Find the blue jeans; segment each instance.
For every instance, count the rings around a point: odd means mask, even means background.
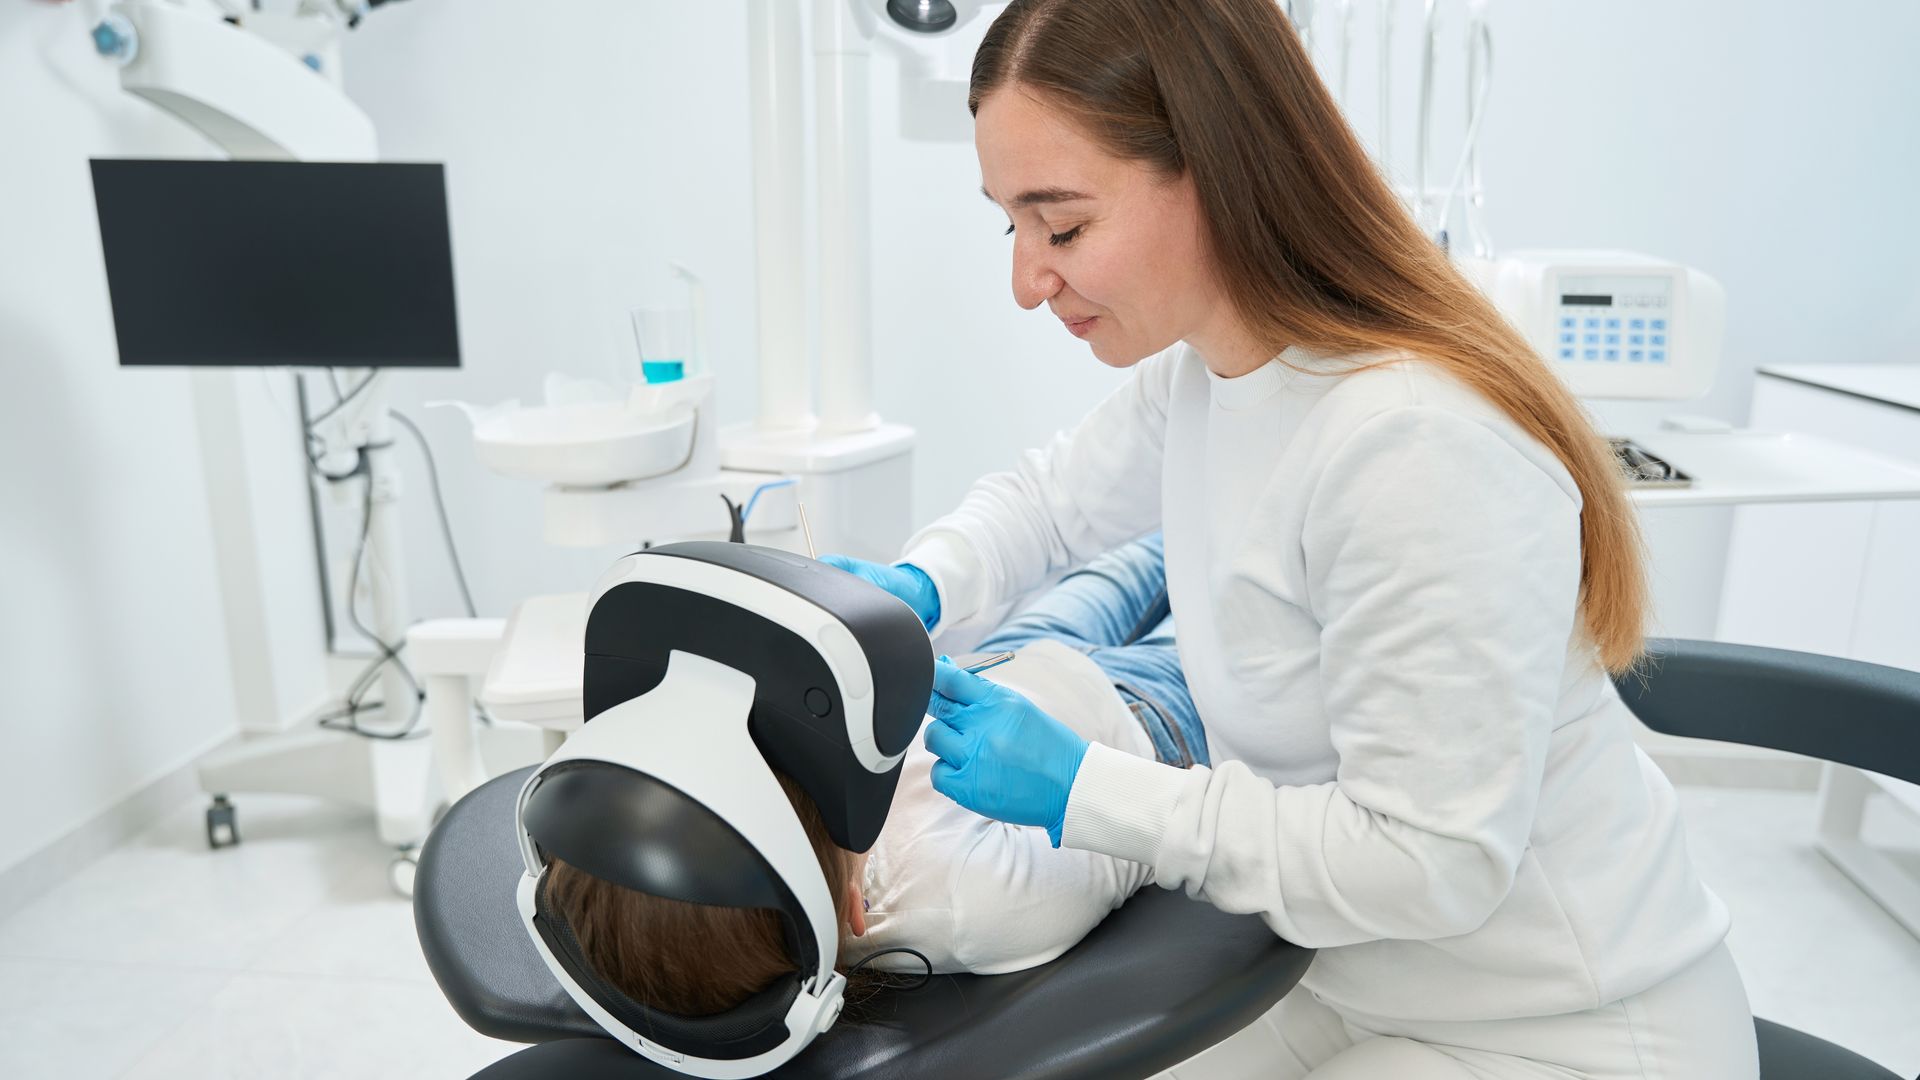
[[[1157,533],[1099,556],[1085,567],[1066,576],[1028,608],[1006,622],[976,647],[983,652],[1009,651],[1042,639],[1058,641],[1087,655],[1101,668],[1151,738],[1159,761],[1180,767],[1210,763],[1203,727],[1186,684],[1174,642],[1174,628],[1166,588],[1162,537]]]

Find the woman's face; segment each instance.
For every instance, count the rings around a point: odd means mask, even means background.
[[[1210,273],[1197,197],[1188,176],[1164,179],[1145,166],[1108,155],[1064,115],[1015,84],[992,93],[981,103],[976,116],[976,144],[986,196],[1004,210],[1012,226],[1014,298],[1026,310],[1046,304],[1071,333],[1088,341],[1098,360],[1121,369],[1206,329],[1221,305]]]

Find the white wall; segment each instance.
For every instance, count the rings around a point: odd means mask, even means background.
[[[448,162],[465,370],[399,375],[395,401],[424,425],[440,457],[450,509],[483,613],[501,614],[525,594],[585,587],[613,552],[559,552],[541,543],[537,490],[478,469],[454,414],[417,408],[429,398],[536,398],[545,371],[607,375],[632,356],[624,308],[667,291],[666,260],[684,260],[708,279],[723,420],[750,417],[754,305],[743,4],[574,0],[563,7],[490,0],[415,0],[375,11],[346,46],[347,88],[374,118],[387,157]],[[232,636],[226,632],[189,375],[116,369],[85,164],[88,154],[206,154],[199,140],[121,91],[84,37],[104,2],[0,4],[0,456],[6,477],[0,544],[15,578],[0,607],[10,762],[0,794],[2,868],[231,732],[240,718]],[[1499,56],[1484,153],[1493,236],[1503,247],[1582,245],[1634,248],[1700,266],[1724,282],[1730,303],[1725,372],[1713,395],[1689,409],[1743,420],[1753,366],[1775,361],[1912,359],[1920,331],[1920,208],[1910,190],[1920,167],[1919,83],[1906,46],[1920,37],[1920,6],[1859,4],[1878,21],[1850,23],[1779,3],[1513,0],[1493,6]],[[1116,380],[1050,320],[1012,305],[1001,218],[979,195],[971,147],[911,143],[897,136],[891,60],[876,60],[874,228],[879,410],[919,429],[914,517],[923,521],[954,503],[969,480],[1074,419]],[[1710,633],[1719,587],[1724,515],[1676,511],[1652,521],[1668,629]],[[273,660],[291,669],[318,636],[300,520],[255,519]],[[417,617],[459,610],[416,451],[402,442],[412,606]],[[266,381],[242,384],[252,447],[268,441],[285,394]],[[1357,126],[1371,138],[1371,45],[1354,60]],[[1613,429],[1647,425],[1670,407],[1600,407]],[[277,710],[294,705],[311,676],[293,670],[265,695]],[[1442,126],[1458,116],[1457,88],[1442,98]],[[1411,145],[1403,110],[1395,159]],[[269,469],[245,480],[256,500]],[[355,508],[329,507],[335,526]]]
[[[193,377],[182,371],[119,370],[92,202],[88,156],[205,156],[206,143],[120,91],[113,69],[96,55],[85,33],[104,5],[5,4],[0,6],[0,381],[0,468],[4,475],[0,549],[9,580],[0,603],[0,664],[4,664],[6,765],[0,775],[0,871],[13,865],[234,731],[237,713],[193,399]]]
[[[1606,246],[1640,250],[1705,268],[1726,286],[1730,308],[1723,374],[1709,398],[1681,405],[1597,404],[1610,430],[1643,428],[1680,409],[1743,421],[1753,368],[1765,362],[1910,358],[1920,325],[1916,280],[1916,80],[1902,44],[1920,38],[1920,7],[1874,4],[1875,25],[1799,17],[1788,4],[1621,2],[1602,6],[1565,1],[1495,4],[1496,83],[1482,150],[1492,236],[1501,247]],[[544,370],[599,371],[629,353],[620,310],[677,257],[709,276],[726,417],[750,416],[753,301],[742,5],[577,1],[566,19],[536,19],[502,0],[414,0],[372,18],[347,49],[349,87],[376,118],[387,154],[449,161],[468,371],[420,377],[404,396],[533,397]],[[954,503],[970,479],[1073,420],[1116,379],[1042,313],[1020,312],[1011,302],[1001,217],[980,196],[971,146],[909,142],[898,135],[891,58],[875,60],[874,226],[877,402],[884,416],[919,428],[914,518],[924,521]],[[520,594],[583,583],[607,554],[542,551],[535,493],[477,469],[451,416],[429,417],[483,608],[501,612]],[[1649,515],[1664,630],[1711,634],[1728,515],[1689,509]],[[425,507],[415,500],[409,536],[418,611],[451,612],[453,600]],[[1375,73],[1370,7],[1361,10],[1352,73],[1355,126],[1374,139]],[[1394,172],[1411,176],[1412,24],[1398,33]],[[1458,47],[1442,48],[1435,162],[1452,163],[1460,120]]]
[[[377,11],[346,48],[347,88],[374,118],[387,158],[443,160],[448,166],[465,367],[461,372],[403,375],[396,382],[396,402],[420,420],[436,443],[449,506],[481,611],[500,615],[527,593],[585,588],[617,551],[568,552],[543,546],[537,485],[492,476],[475,464],[461,421],[449,411],[416,411],[412,403],[445,395],[480,401],[538,398],[545,371],[598,375],[635,360],[624,309],[650,296],[670,296],[666,263],[683,260],[706,279],[722,420],[745,421],[753,416],[754,252],[744,4],[595,1],[570,3],[568,19],[530,19],[524,6],[493,0],[417,0]],[[1118,377],[1086,358],[1047,315],[1022,313],[1007,300],[1002,218],[980,196],[971,146],[906,144],[893,133],[891,60],[880,59],[874,77],[877,405],[884,415],[920,428],[914,515],[923,520],[957,499],[969,479],[1068,422]],[[452,614],[459,606],[423,483],[410,480],[406,521],[409,569],[418,614]]]
[[[1920,357],[1920,204],[1913,195],[1920,158],[1920,75],[1910,60],[1910,44],[1920,38],[1920,5],[1878,2],[1810,7],[1779,2],[1622,0],[1604,5],[1558,2],[1496,3],[1497,92],[1485,139],[1490,216],[1496,241],[1508,247],[1606,246],[1645,251],[1701,268],[1721,281],[1727,292],[1727,328],[1721,377],[1707,399],[1678,406],[1604,403],[1595,410],[1613,431],[1649,427],[1668,411],[1698,412],[1744,423],[1756,367],[1771,363],[1911,361]],[[1647,514],[1661,622],[1670,633],[1713,636],[1731,511],[1676,509]]]
[[[721,379],[720,414],[728,422],[752,415],[753,251],[743,8],[736,4],[576,2],[557,18],[522,3],[419,0],[374,12],[345,52],[348,90],[373,116],[386,159],[446,161],[464,364],[462,371],[401,374],[395,378],[394,402],[424,428],[437,450],[451,516],[481,613],[505,614],[525,594],[585,589],[618,551],[564,551],[543,545],[539,486],[490,475],[475,463],[464,422],[454,411],[419,408],[433,398],[538,401],[547,371],[590,377],[639,376],[627,310],[650,299],[673,298],[667,262],[681,260],[706,281],[711,309],[711,364]],[[459,604],[415,448],[403,444],[399,460],[410,475],[403,509],[415,614],[455,614]]]

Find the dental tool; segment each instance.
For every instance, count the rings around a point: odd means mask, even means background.
[[[807,546],[809,557],[817,559],[818,555],[815,546],[804,504],[796,502],[796,508]]]
[[[1011,651],[1003,651],[989,656],[962,669],[971,674],[977,674],[1010,661],[1015,657],[1015,653]]]

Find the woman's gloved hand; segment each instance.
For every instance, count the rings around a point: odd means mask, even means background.
[[[941,613],[939,597],[931,578],[918,567],[911,564],[889,565],[831,553],[819,556],[819,561],[866,580],[902,600],[919,616],[924,626],[930,630],[938,621]]]
[[[1087,740],[1016,692],[967,672],[942,657],[937,663],[928,713],[934,718],[926,727],[925,746],[939,758],[930,775],[934,788],[973,812],[1009,823],[1045,827],[1053,846],[1059,847],[1069,792],[1089,746]]]

